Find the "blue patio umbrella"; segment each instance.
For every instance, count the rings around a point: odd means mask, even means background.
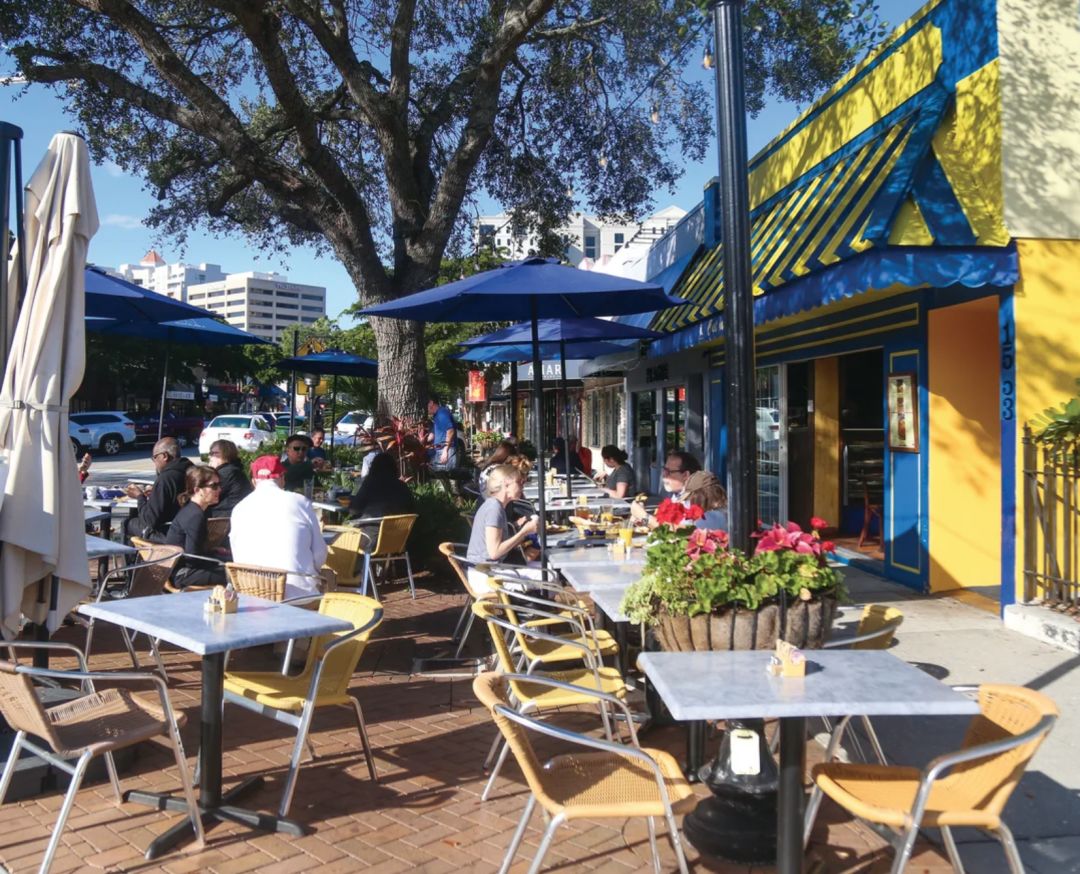
[[[580,270],[559,264],[555,260],[536,257],[506,264],[458,281],[366,308],[361,315],[435,322],[466,322],[529,319],[533,366],[533,411],[539,446],[538,463],[542,483],[544,441],[541,396],[540,320],[619,315],[662,310],[685,302],[666,293],[661,286],[597,272]],[[541,562],[546,563],[545,490],[540,487],[538,504]]]
[[[165,360],[159,416],[158,439],[162,437],[171,344],[175,342],[217,347],[236,345],[272,344],[270,341],[209,317],[204,310],[197,310],[204,315],[198,317],[161,322],[147,321],[134,321],[88,316],[85,321],[87,331],[100,334],[128,336],[165,341]]]
[[[569,447],[570,419],[566,381],[566,362],[568,358],[593,358],[601,355],[625,351],[625,347],[612,341],[625,340],[651,340],[664,336],[659,332],[598,318],[553,318],[540,320],[538,331],[542,357],[549,358],[554,356],[544,354],[545,348],[554,347],[561,363],[560,375],[563,415],[563,430],[567,440],[564,457],[568,497],[572,497],[572,484]],[[497,348],[501,346],[516,348],[529,342],[532,326],[528,323],[520,323],[465,341],[459,345],[470,348]]]
[[[333,376],[332,393],[331,422],[336,418],[336,376],[350,376],[366,378],[376,378],[378,374],[378,362],[373,360],[337,349],[330,349],[319,352],[287,358],[278,362],[278,366],[289,370]],[[330,437],[330,455],[333,460],[335,430],[332,426]],[[314,415],[310,421],[314,422]],[[295,402],[293,406],[295,413]]]
[[[209,315],[207,310],[150,291],[118,277],[109,275],[97,267],[88,266],[85,270],[86,316],[105,318],[134,323],[151,323],[204,318]]]

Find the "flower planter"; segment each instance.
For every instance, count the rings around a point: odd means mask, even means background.
[[[754,610],[732,608],[716,613],[691,617],[670,615],[664,610],[657,618],[655,633],[664,651],[772,650],[780,637],[803,649],[821,648],[827,638],[836,610],[837,598],[832,594],[810,601],[798,601],[788,606],[786,620],[786,633],[781,634],[781,618],[780,605],[773,603]]]

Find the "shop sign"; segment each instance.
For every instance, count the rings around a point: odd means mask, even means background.
[[[166,399],[181,400],[195,400],[195,395],[193,391],[171,390],[167,390],[166,395]]]
[[[542,381],[547,382],[554,382],[561,379],[561,362],[557,360],[542,362]],[[533,378],[533,367],[531,362],[518,365],[518,379],[520,388],[528,391],[528,385],[522,385],[523,382],[531,382]],[[571,380],[580,380],[582,362],[575,360],[567,361],[566,379]]]
[[[468,371],[468,387],[467,391],[466,402],[471,403],[481,403],[486,402],[486,383],[483,371]]]

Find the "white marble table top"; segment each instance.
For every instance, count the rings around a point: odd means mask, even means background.
[[[612,622],[630,622],[630,618],[621,612],[620,605],[628,587],[604,587],[589,590],[588,595],[593,602]]]
[[[110,512],[87,507],[84,507],[84,520],[87,524],[109,520],[112,517]]]
[[[96,498],[94,499],[84,500],[84,508],[91,508],[104,511],[112,509],[115,499],[104,499]]]
[[[325,501],[311,501],[312,505],[315,509],[324,511],[325,512],[345,512],[350,508],[337,503],[333,503]]]
[[[637,661],[676,720],[706,720],[755,717],[770,718],[855,715],[958,715],[978,713],[977,703],[915,667],[884,651],[807,650],[808,668],[805,678],[777,678],[765,672],[771,651],[701,652],[683,653],[661,652],[642,653]]]
[[[297,607],[241,594],[238,613],[226,615],[204,613],[204,606],[210,592],[192,592],[181,594],[167,594],[80,605],[78,610],[81,614],[160,638],[198,655],[205,655],[292,639],[348,630],[352,627],[349,622]]]
[[[607,563],[588,565],[571,565],[560,571],[569,585],[579,592],[590,593],[597,589],[625,589],[640,579],[643,569],[641,563],[612,560]]]
[[[114,541],[109,540],[90,534],[85,534],[88,559],[94,559],[108,556],[135,555],[138,551],[130,546]]]
[[[630,506],[626,501],[608,496],[586,495],[586,501],[585,506],[591,509],[599,508],[626,509]],[[571,510],[581,505],[576,490],[573,498],[560,497],[548,498],[545,505],[547,510]]]
[[[548,548],[548,565],[561,571],[565,568],[601,565],[618,563],[625,565],[643,565],[645,560],[644,549],[639,546],[631,551],[630,555],[620,560],[614,559],[612,553],[607,549],[609,541],[598,541],[593,545],[572,547],[568,548]]]

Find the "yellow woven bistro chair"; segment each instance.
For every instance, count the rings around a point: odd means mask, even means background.
[[[530,670],[529,676],[553,679],[565,685],[551,686],[514,679],[510,680],[510,691],[520,713],[569,707],[598,705],[606,737],[612,739],[610,715],[604,700],[586,693],[598,691],[625,701],[627,689],[617,668],[603,666],[585,644],[574,641],[567,641],[538,629],[516,626],[507,619],[508,607],[488,599],[476,602],[471,609],[487,624],[501,672],[516,677],[513,657],[506,639],[507,632],[513,635],[520,634],[533,640],[548,640],[558,642],[560,646],[575,646],[579,651],[584,667],[538,673]],[[481,798],[486,801],[508,754],[508,748],[504,742]],[[484,767],[489,768],[499,741],[498,735]],[[630,730],[633,737],[634,728],[631,722]]]
[[[99,602],[110,597],[130,598],[162,594],[182,553],[182,547],[148,542],[138,538],[131,539],[138,552],[138,562],[111,571],[99,584],[95,600]],[[86,624],[87,631],[84,649],[87,660],[90,655],[95,625],[94,617],[87,618],[76,615],[76,621]],[[132,642],[131,634],[128,629],[120,627],[122,638],[135,668],[141,669],[140,663]],[[160,673],[167,680],[167,674],[158,649],[157,641],[151,637],[151,654]],[[111,579],[122,579],[127,574],[128,586],[110,593],[109,584]]]
[[[892,645],[897,630],[903,622],[904,617],[902,611],[894,607],[876,604],[869,604],[864,607],[855,634],[849,637],[841,637],[824,643],[824,649],[848,648],[859,650],[886,650]],[[860,721],[869,742],[879,763],[884,765],[889,763],[869,716],[861,715]],[[865,758],[858,741],[853,739],[853,745],[861,758]],[[831,720],[827,718],[823,720],[827,733],[832,731]]]
[[[958,872],[964,871],[951,829],[955,827],[974,827],[991,833],[1001,842],[1012,874],[1022,874],[1024,869],[1013,837],[1000,815],[1030,760],[1059,716],[1057,706],[1044,694],[1022,687],[1006,685],[983,685],[977,688],[980,712],[972,721],[959,751],[938,757],[922,771],[909,767],[838,763],[830,761],[850,717],[843,718],[827,748],[825,763],[812,768],[814,787],[806,812],[803,841],[807,843],[824,794],[888,839],[896,851],[891,874],[901,874],[909,859],[919,828],[940,828],[950,861]]]
[[[257,597],[276,602],[282,602],[285,598],[287,572],[280,569],[234,563],[227,563],[225,567],[227,577],[234,590],[239,594]]]
[[[84,654],[69,644],[11,641],[4,644],[10,648],[37,648],[75,652],[81,670],[65,671],[24,666],[11,661],[0,660],[0,713],[16,733],[0,782],[0,805],[6,796],[23,747],[72,777],[39,869],[40,874],[49,871],[65,825],[91,759],[104,755],[108,774],[119,806],[123,800],[112,752],[163,735],[173,751],[198,849],[204,845],[202,824],[178,728],[186,720],[183,712],[174,715],[164,679],[148,672],[88,672]],[[46,710],[34,689],[33,678],[77,681],[90,693]],[[127,689],[110,688],[95,692],[93,681],[153,684],[156,697],[131,694]],[[48,750],[27,737],[44,740]],[[74,766],[66,759],[77,758]]]
[[[646,817],[655,871],[661,870],[653,817],[665,818],[681,874],[688,871],[674,814],[690,809],[695,798],[675,759],[664,751],[640,748],[636,743],[625,745],[576,733],[516,712],[508,698],[508,683],[516,681],[558,687],[566,685],[548,678],[513,675],[501,676],[490,672],[479,675],[473,682],[474,693],[489,711],[521,768],[531,793],[500,870],[500,874],[508,872],[538,802],[550,819],[529,872],[539,872],[556,830],[567,820],[584,819]],[[559,755],[542,765],[535,753],[526,729],[583,747],[589,751]],[[626,708],[619,699],[599,692],[587,693],[618,708]]]
[[[328,547],[328,554],[325,565],[335,572],[338,586],[359,587],[362,581],[358,570],[360,559],[363,553],[363,544],[364,532],[359,528],[348,526],[325,525],[322,530],[336,532],[337,536]]]
[[[353,708],[371,779],[378,781],[360,702],[349,691],[349,684],[372,632],[382,622],[383,610],[376,600],[351,593],[333,592],[323,595],[319,605],[319,613],[351,622],[352,630],[319,637],[311,644],[303,672],[292,677],[272,672],[226,672],[224,682],[224,701],[248,709],[295,728],[297,732],[279,811],[279,816],[286,816],[292,801],[304,746],[306,742],[315,710],[321,707],[346,706]]]
[[[379,599],[373,567],[376,563],[382,564],[388,568],[396,561],[402,560],[406,563],[407,576],[411,597],[415,600],[415,588],[410,558],[406,548],[409,536],[418,516],[414,514],[403,514],[361,520],[365,526],[379,521],[379,527],[373,548],[363,548],[363,561],[361,594],[366,595],[369,581],[374,598]]]

